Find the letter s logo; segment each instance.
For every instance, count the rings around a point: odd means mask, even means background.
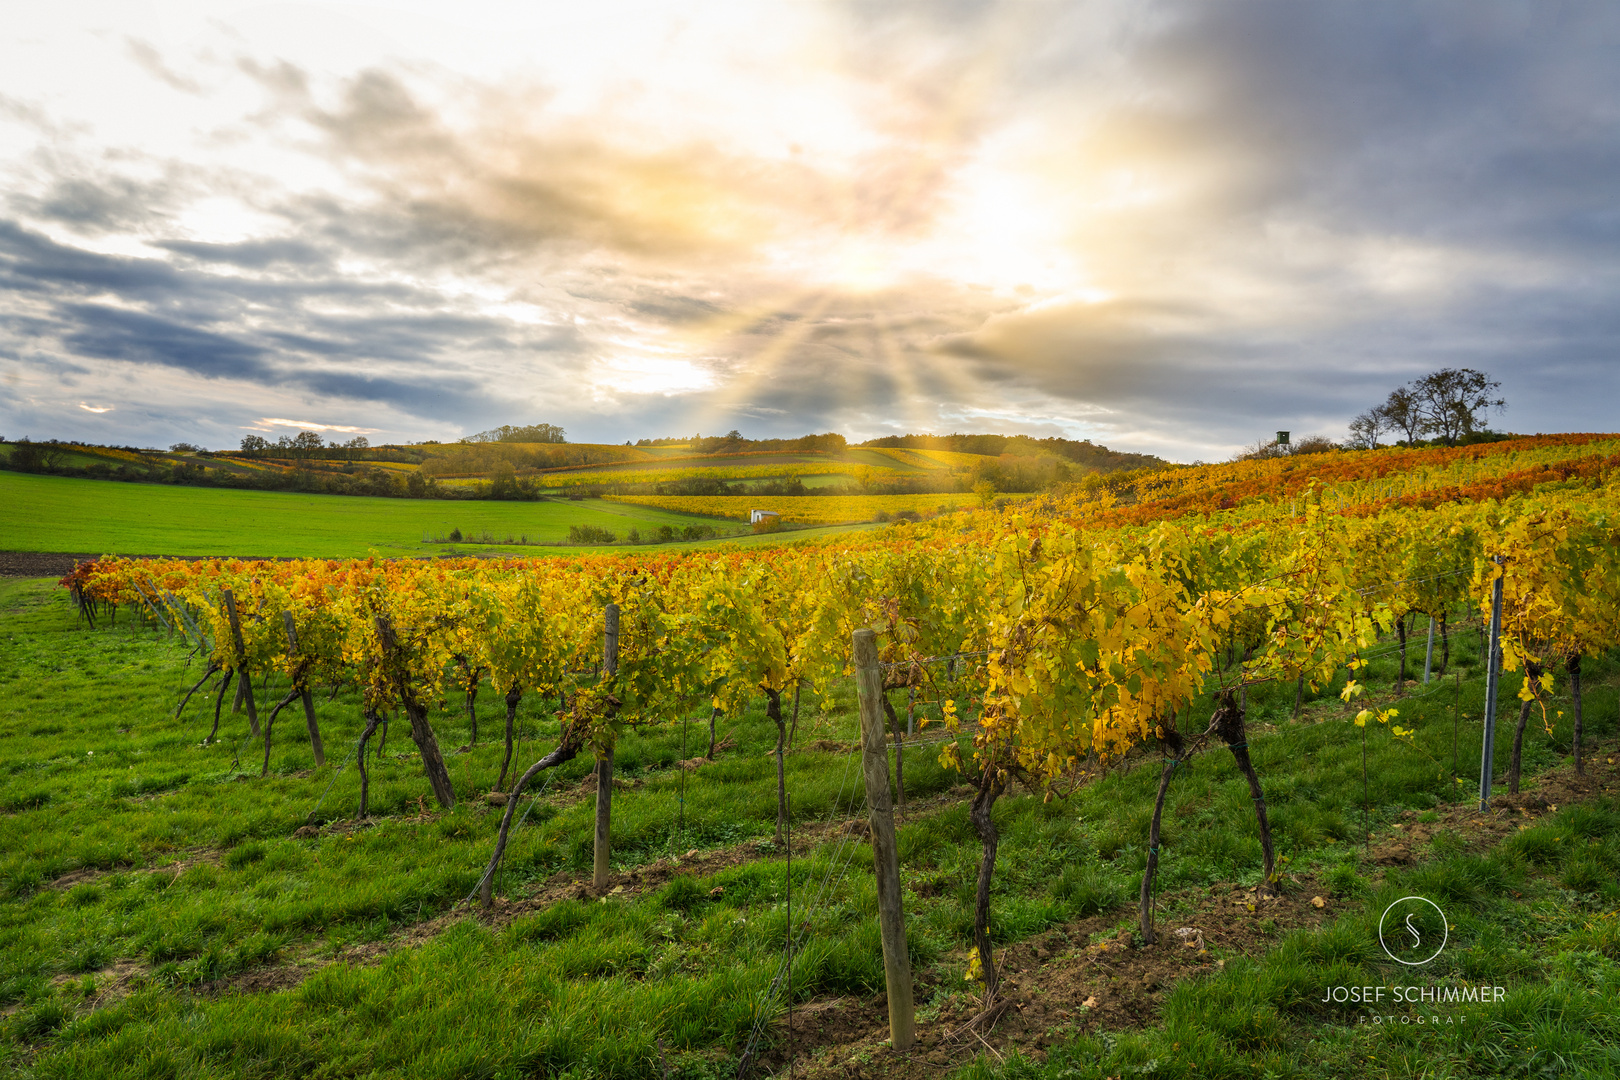
[[[1421,944],[1421,937],[1418,931],[1412,924],[1413,914],[1408,914],[1404,920],[1407,929],[1414,939],[1413,947],[1415,948]]]

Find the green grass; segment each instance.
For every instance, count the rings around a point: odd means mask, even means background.
[[[527,502],[420,500],[244,491],[76,479],[0,472],[0,504],[8,508],[0,522],[0,550],[126,554],[360,557],[373,548],[384,554],[444,554],[446,545],[422,543],[423,536],[447,536],[453,528],[467,534],[492,533],[499,538],[527,535],[533,544],[561,544],[573,525],[596,525],[622,538],[634,527],[646,536],[665,524],[677,529],[696,524],[716,524],[710,519],[651,508],[596,500]],[[576,552],[594,548],[463,545],[456,550],[479,553],[501,551],[536,554],[552,550]],[[784,534],[776,537],[745,538],[752,543],[800,539],[804,534]],[[626,550],[620,545],[600,550]]]
[[[1620,1068],[1620,939],[1615,920],[1620,893],[1612,872],[1620,867],[1620,807],[1606,798],[1591,806],[1568,807],[1485,854],[1446,854],[1409,870],[1393,871],[1346,914],[1320,929],[1290,933],[1263,957],[1232,959],[1212,978],[1181,983],[1165,1000],[1158,1023],[1144,1031],[1081,1037],[1057,1046],[1043,1063],[1014,1054],[1005,1062],[980,1061],[964,1073],[983,1080],[1087,1080],[1126,1076],[1326,1078],[1613,1077]],[[1415,893],[1437,898],[1446,906],[1451,936],[1444,953],[1419,973],[1400,969],[1383,958],[1377,939],[1377,918],[1389,903]],[[1372,986],[1415,987],[1497,985],[1507,990],[1503,1000],[1484,1005],[1430,1007],[1390,1003],[1372,1010],[1327,1001],[1331,988]],[[1591,870],[1578,885],[1570,885],[1571,872]],[[1554,851],[1543,859],[1526,852]]]
[[[373,827],[292,839],[304,822],[337,823],[353,815],[359,782],[353,765],[337,770],[361,726],[354,693],[317,697],[330,764],[314,770],[302,724],[283,721],[265,780],[242,717],[227,715],[221,744],[199,746],[209,722],[200,700],[177,722],[172,707],[199,671],[176,644],[126,621],[92,632],[78,626],[63,594],[43,582],[0,581],[0,1070],[41,1077],[369,1076],[374,1077],[659,1076],[658,1040],[676,1077],[733,1076],[758,994],[773,978],[787,921],[785,864],[768,853],[774,816],[773,729],[758,707],[719,723],[736,746],[693,775],[673,765],[702,752],[708,711],[694,702],[692,721],[627,732],[617,751],[618,775],[637,784],[614,799],[614,863],[624,870],[691,849],[737,844],[758,858],[630,900],[563,901],[495,930],[470,919],[425,926],[473,888],[498,820],[470,797],[492,785],[499,766],[497,702],[483,694],[484,738],[470,753],[447,756],[461,805],[422,821],[416,802],[429,791],[405,732],[395,729],[372,775]],[[1317,932],[1283,935],[1263,957],[1229,956],[1226,971],[1176,987],[1154,1027],[1063,1042],[1047,1062],[981,1060],[966,1072],[1012,1076],[1614,1076],[1620,809],[1604,804],[1568,808],[1489,853],[1437,846],[1430,860],[1376,884],[1362,861],[1360,736],[1331,697],[1316,706],[1325,722],[1291,726],[1292,686],[1251,694],[1252,747],[1271,804],[1280,853],[1355,899],[1343,918]],[[1158,772],[1151,760],[1049,803],[1018,793],[996,806],[1003,847],[993,892],[993,932],[1001,945],[1079,916],[1128,908],[1145,855],[1145,814]],[[1393,978],[1377,960],[1367,927],[1389,897],[1408,889],[1443,897],[1458,934],[1448,972],[1512,989],[1470,1032],[1369,1030],[1314,1004],[1326,984]],[[826,845],[793,863],[794,914],[814,931],[795,971],[795,997],[870,996],[882,986],[869,849]],[[959,803],[899,830],[913,960],[935,977],[918,1006],[936,1006],[962,985],[979,843]],[[1166,920],[1193,888],[1259,879],[1259,850],[1246,789],[1228,754],[1216,751],[1182,769],[1171,790],[1161,851]],[[1452,700],[1450,688],[1400,705],[1417,747],[1370,732],[1372,826],[1464,796],[1450,776]],[[499,891],[517,897],[555,875],[589,876],[593,806],[578,793],[589,762],[561,767],[511,844]],[[804,749],[788,759],[795,822],[800,826],[847,815],[860,770],[847,753]],[[852,689],[843,683],[823,703],[805,694],[799,740],[855,738]],[[1614,734],[1616,667],[1612,659],[1588,667],[1587,723],[1594,736]],[[518,714],[525,763],[552,745],[555,703],[525,698]],[[959,782],[919,746],[905,760],[910,797],[927,800]],[[199,992],[215,981],[298,968],[308,977],[282,992]],[[1478,757],[1480,680],[1463,683],[1462,772]],[[432,714],[446,753],[468,740],[464,717],[457,708]],[[1540,731],[1526,738],[1527,771],[1555,763],[1559,755]],[[353,949],[391,944],[379,963],[355,963]],[[127,994],[99,999],[111,979],[132,968]],[[804,905],[825,879],[833,883],[819,906]],[[1369,680],[1388,679],[1388,657],[1376,660]]]

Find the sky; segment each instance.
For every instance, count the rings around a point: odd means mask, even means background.
[[[0,437],[222,448],[309,428],[338,441],[450,440],[501,424],[555,423],[581,443],[739,431],[750,437],[964,431],[1068,436],[1181,461],[1221,459],[1281,429],[1342,439],[1349,421],[1405,382],[1444,367],[1473,367],[1499,381],[1508,406],[1489,425],[1521,433],[1616,430],[1620,359],[1620,5],[1603,2],[1017,2],[447,3],[12,3],[0,21]]]

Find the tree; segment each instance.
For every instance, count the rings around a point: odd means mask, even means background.
[[[1409,387],[1400,387],[1390,393],[1384,404],[1379,408],[1390,430],[1405,433],[1407,446],[1413,446],[1429,428],[1429,421],[1422,408],[1418,394]]]
[[[1294,456],[1333,452],[1340,448],[1326,437],[1318,434],[1311,434],[1303,437],[1290,444],[1289,455]]]
[[[489,498],[497,500],[511,500],[519,497],[518,486],[514,471],[510,463],[504,461],[498,463],[492,474],[492,482]]]
[[[264,454],[270,447],[270,443],[260,435],[248,435],[241,440],[240,449],[243,454],[251,456]]]
[[[300,456],[313,456],[325,446],[318,432],[310,431],[302,431],[291,441],[290,446]]]
[[[1505,399],[1490,397],[1502,385],[1484,373],[1468,368],[1455,369],[1445,368],[1424,377],[1413,384],[1412,392],[1416,408],[1427,429],[1437,432],[1448,446],[1455,445],[1459,438],[1473,435],[1482,423],[1482,414],[1493,408],[1500,410],[1505,408]]]
[[[1349,426],[1350,436],[1349,442],[1351,446],[1361,449],[1377,449],[1379,436],[1391,428],[1382,406],[1375,406],[1352,420]]]
[[[24,438],[14,445],[10,458],[10,467],[16,470],[31,472],[51,472],[61,466],[66,452],[53,439],[39,444]]]

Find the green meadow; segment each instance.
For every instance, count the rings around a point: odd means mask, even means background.
[[[756,1030],[767,1053],[783,1038],[786,999],[803,1009],[852,1002],[880,1021],[882,976],[870,849],[836,827],[861,815],[852,687],[802,697],[797,745],[786,761],[798,845],[790,866],[774,845],[774,727],[759,708],[718,721],[722,750],[695,772],[677,764],[705,752],[708,708],[624,735],[617,751],[613,868],[627,884],[657,869],[668,881],[594,898],[567,889],[590,874],[593,813],[584,760],[565,764],[529,799],[499,880],[496,918],[455,906],[475,885],[499,821],[481,798],[499,774],[497,702],[485,700],[476,744],[458,705],[432,714],[459,797],[454,811],[435,809],[413,747],[399,729],[370,761],[372,820],[357,827],[359,704],[351,690],[317,697],[329,763],[316,769],[302,724],[281,720],[264,779],[261,748],[226,701],[221,741],[203,746],[213,707],[201,692],[178,720],[174,705],[202,672],[182,647],[127,617],[91,632],[47,581],[0,582],[0,1070],[23,1077],[731,1077]],[[1256,911],[1248,945],[1210,937],[1207,964],[1149,994],[1137,1024],[1087,1025],[1081,996],[1120,993],[1105,968],[1087,968],[1043,1041],[933,1050],[904,1076],[1041,1077],[1613,1077],[1620,1069],[1620,809],[1606,796],[1542,813],[1499,844],[1448,832],[1441,815],[1468,798],[1478,758],[1482,688],[1465,634],[1457,636],[1460,704],[1449,681],[1398,703],[1411,743],[1374,724],[1365,741],[1329,688],[1306,704],[1307,723],[1292,723],[1293,687],[1258,688],[1249,698],[1253,753],[1295,889],[1329,896],[1332,916],[1315,928],[1287,930]],[[1158,760],[1152,756],[1049,803],[1018,788],[995,808],[1002,839],[991,920],[998,947],[1042,941],[1059,965],[1132,928]],[[925,744],[906,751],[907,813],[899,842],[922,1032],[974,1012],[977,991],[965,978],[979,846],[959,784]],[[1200,755],[1173,781],[1161,844],[1160,927],[1184,926],[1211,895],[1259,882],[1260,852],[1247,787],[1225,751]],[[1378,912],[1410,891],[1444,902],[1453,939],[1430,975],[1506,987],[1504,1000],[1472,1008],[1470,1026],[1374,1026],[1321,999],[1334,987],[1410,981],[1377,947]],[[796,1076],[888,1075],[910,1067],[877,1044],[801,1049]],[[1587,668],[1586,730],[1612,754],[1620,668],[1612,656]],[[558,735],[553,702],[526,698],[519,707],[520,765],[538,758]],[[1525,747],[1528,776],[1558,765],[1569,736],[1566,699],[1556,698],[1550,736],[1535,721]],[[1414,819],[1437,823],[1408,865],[1382,865],[1371,855]],[[804,928],[789,992],[769,998],[783,953],[791,881],[794,924]],[[1394,665],[1386,651],[1362,679],[1387,695]],[[1039,1001],[1039,973],[1019,978]]]
[[[374,549],[385,555],[449,554],[450,546],[423,542],[458,530],[465,536],[488,534],[497,540],[527,538],[528,545],[458,545],[461,553],[500,551],[532,553],[567,541],[571,526],[589,526],[608,530],[622,541],[633,528],[649,539],[663,525],[678,532],[690,526],[737,527],[703,517],[599,500],[522,502],[427,500],[246,491],[67,478],[0,472],[0,550],[85,553],[294,557],[356,557]],[[810,535],[796,533],[773,541]]]

